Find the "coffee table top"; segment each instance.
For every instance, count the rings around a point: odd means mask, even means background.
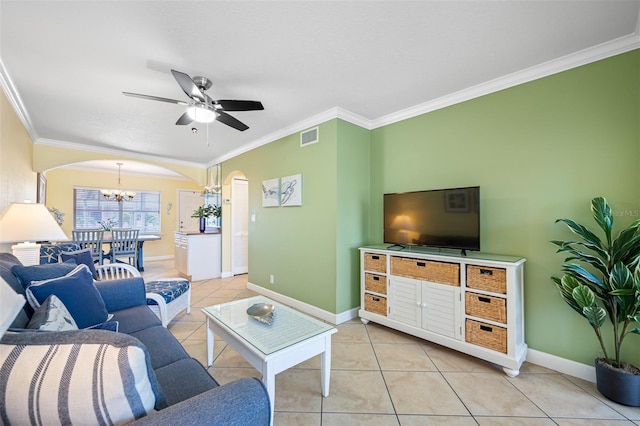
[[[317,335],[335,329],[332,325],[322,322],[303,313],[271,300],[263,296],[249,298],[203,308],[203,312],[212,318],[218,321],[237,334],[261,352],[267,355]],[[274,305],[273,319],[270,325],[250,317],[246,312],[249,307],[257,303],[268,303]]]

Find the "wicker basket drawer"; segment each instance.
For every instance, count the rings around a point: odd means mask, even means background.
[[[375,274],[365,273],[365,290],[368,291],[383,294],[387,294],[386,276],[377,275]]]
[[[387,298],[366,293],[364,295],[364,310],[370,312],[375,313],[383,316],[387,315]]]
[[[368,271],[373,271],[377,272],[386,273],[386,264],[387,256],[382,254],[364,253],[364,269]]]
[[[401,276],[423,280],[456,286],[460,286],[459,264],[432,261],[392,256],[391,259],[391,273],[397,276]]]
[[[473,320],[467,319],[465,325],[465,340],[470,343],[488,348],[503,353],[507,353],[507,332],[506,328],[487,324]]]
[[[503,294],[506,294],[506,270],[501,268],[483,267],[479,266],[467,265],[466,274],[466,283],[467,287]]]
[[[465,292],[465,311],[467,315],[473,316],[490,320],[506,324],[506,299],[473,293],[471,292]]]

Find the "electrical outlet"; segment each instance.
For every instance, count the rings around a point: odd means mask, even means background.
[[[274,284],[274,275],[270,275],[269,278],[269,282],[270,284]]]

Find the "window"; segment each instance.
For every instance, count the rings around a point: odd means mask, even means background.
[[[141,191],[137,193],[133,200],[119,202],[112,200],[107,200],[101,193],[99,189],[92,188],[74,187],[74,229],[87,229],[104,227],[103,225],[110,224],[109,228],[117,227],[140,229],[140,233],[156,233],[161,231],[160,214],[160,192],[154,191]]]

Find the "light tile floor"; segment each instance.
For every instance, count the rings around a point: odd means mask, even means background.
[[[524,364],[518,377],[510,379],[498,368],[488,363],[429,342],[371,323],[365,325],[356,319],[338,326],[338,333],[333,334],[330,397],[322,398],[320,391],[320,362],[318,356],[276,376],[275,425],[495,425],[640,425],[640,408],[631,408],[611,402],[598,393],[595,384],[529,363]],[[193,357],[206,364],[206,325],[202,307],[257,295],[246,288],[247,275],[240,275],[232,278],[205,280],[192,283],[192,309],[190,314],[181,314],[169,324],[169,328]],[[219,383],[224,384],[239,378],[260,375],[237,353],[222,341],[215,344],[214,365],[208,370]],[[144,279],[178,276],[172,261],[145,262]]]

